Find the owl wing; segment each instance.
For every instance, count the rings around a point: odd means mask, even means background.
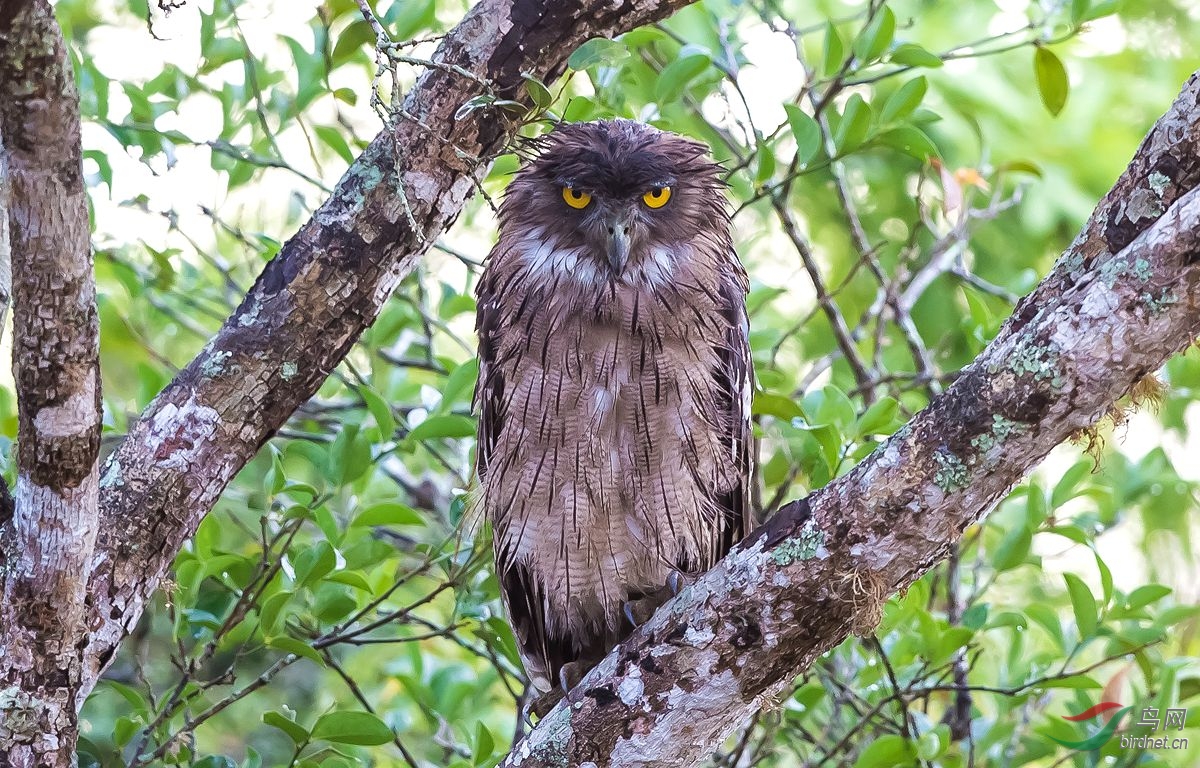
[[[495,279],[486,273],[477,290],[477,329],[479,360],[479,372],[474,398],[479,418],[477,432],[476,469],[481,487],[502,488],[504,466],[492,467],[491,459],[507,420],[505,375],[498,359],[502,334],[517,332],[503,325],[504,311],[500,305]],[[494,535],[497,574],[502,598],[527,675],[536,688],[545,691],[551,688],[551,673],[571,658],[571,647],[546,636],[546,600],[539,582],[524,563],[518,562]],[[504,524],[504,520],[494,518],[494,507],[488,515],[494,530]]]
[[[737,480],[729,490],[718,494],[714,502],[728,516],[716,546],[715,559],[704,567],[709,569],[749,532],[753,525],[751,505],[751,489],[753,466],[753,436],[751,418],[751,402],[753,391],[753,369],[749,337],[749,326],[745,300],[747,285],[746,277],[739,264],[720,281],[719,295],[722,314],[728,323],[724,343],[718,350],[719,363],[714,375],[718,392],[718,402],[728,415],[730,458],[734,465]],[[736,256],[730,256],[736,266]]]
[[[502,429],[504,420],[503,405],[505,382],[496,360],[500,318],[498,302],[490,286],[490,281],[485,281],[479,286],[477,312],[477,326],[479,366],[478,377],[474,394],[474,406],[479,414],[476,455],[477,471],[481,483],[485,482],[492,454]]]

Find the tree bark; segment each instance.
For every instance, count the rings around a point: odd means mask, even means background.
[[[684,590],[586,676],[507,758],[501,766],[678,767],[698,764],[745,718],[770,701],[817,658],[854,632],[867,633],[877,624],[887,597],[912,583],[947,554],[951,546],[1057,444],[1103,417],[1120,397],[1200,333],[1200,72],[1191,78],[1169,112],[1154,126],[1127,169],[1048,277],[1022,301],[997,337],[950,388],[847,475],[780,511],[702,579]]]
[[[73,764],[78,723],[75,703],[83,668],[80,641],[88,634],[85,622],[86,575],[96,538],[98,489],[97,460],[101,424],[97,321],[88,218],[82,175],[78,95],[60,31],[48,2],[0,1],[0,147],[4,155],[9,243],[0,243],[0,250],[11,253],[14,331],[14,375],[18,400],[17,478],[10,517],[0,520],[0,660],[0,766],[64,766]]]

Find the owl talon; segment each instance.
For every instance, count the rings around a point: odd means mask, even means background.
[[[685,587],[695,582],[696,577],[677,570],[672,570],[667,578],[667,585],[671,592],[672,596],[677,595]]]
[[[625,616],[632,628],[636,628],[650,620],[657,608],[664,602],[659,596],[651,595],[637,599],[625,601],[622,606]]]
[[[670,589],[673,596],[678,594],[682,586],[680,573],[677,571],[673,571],[668,575],[667,584]]]
[[[544,692],[532,699],[527,706],[527,715],[526,723],[532,728],[532,724],[529,719],[528,715],[535,715],[539,720],[545,717],[550,711],[563,697],[564,693],[556,689]]]
[[[563,697],[582,679],[583,675],[587,670],[578,663],[573,661],[565,664],[559,669],[559,683]]]

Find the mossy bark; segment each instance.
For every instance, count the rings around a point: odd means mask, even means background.
[[[0,716],[0,766],[68,766],[74,762],[77,731],[76,696],[82,682],[84,645],[88,636],[86,618],[86,577],[96,536],[98,488],[97,459],[101,423],[97,317],[87,209],[82,176],[78,96],[62,36],[48,2],[0,1],[0,147],[6,221],[12,273],[14,374],[18,403],[17,479],[11,504],[0,505]]]

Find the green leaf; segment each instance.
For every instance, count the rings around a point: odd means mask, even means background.
[[[904,118],[913,112],[923,99],[927,90],[927,79],[923,76],[918,76],[907,81],[894,92],[886,101],[880,113],[879,122],[885,124]]]
[[[916,752],[913,743],[906,738],[893,734],[888,734],[878,738],[863,750],[854,764],[854,768],[892,768],[898,766],[910,767],[916,763]]]
[[[1078,629],[1082,638],[1087,638],[1094,635],[1098,624],[1098,614],[1095,599],[1086,584],[1077,576],[1069,572],[1064,575]]]
[[[774,174],[776,167],[776,161],[774,153],[768,143],[759,140],[757,147],[755,161],[756,159],[757,170],[755,176],[755,181],[756,185],[761,185],[770,179]]]
[[[384,744],[392,740],[393,734],[390,728],[376,716],[368,712],[352,711],[331,712],[320,717],[312,729],[312,738],[338,743],[368,746]]]
[[[549,108],[553,101],[553,96],[545,84],[539,79],[528,73],[522,73],[522,77],[527,91],[537,109],[542,110]]]
[[[816,423],[835,425],[844,430],[848,429],[856,422],[856,410],[851,400],[841,389],[831,384],[825,386],[821,391],[821,401],[815,412]]]
[[[269,446],[272,464],[271,468],[267,473],[267,484],[271,494],[277,494],[284,488],[287,482],[287,477],[282,462],[282,457],[280,451],[273,446]]]
[[[343,131],[331,126],[316,126],[314,130],[318,138],[344,160],[348,163],[352,163],[355,157],[354,153],[348,144],[343,134]]]
[[[375,389],[365,385],[357,387],[357,391],[377,425],[381,439],[388,440],[395,432],[396,421],[391,407],[387,402]]]
[[[807,165],[816,155],[820,149],[821,143],[821,132],[820,127],[814,119],[794,104],[788,104],[784,107],[789,125],[797,145],[797,159],[801,165]]]
[[[630,54],[627,46],[622,42],[603,38],[593,38],[583,43],[568,59],[568,66],[575,70],[583,70],[593,66],[613,66],[629,58]]]
[[[1041,168],[1034,163],[1029,161],[1019,160],[999,164],[996,169],[998,173],[1004,173],[1008,172],[1019,173],[1027,173],[1041,179],[1043,175]]]
[[[1162,599],[1173,591],[1172,588],[1159,584],[1149,584],[1137,588],[1127,596],[1125,603],[1126,607],[1130,609],[1140,608]]]
[[[388,23],[394,40],[404,40],[414,36],[418,31],[431,29],[436,21],[436,0],[406,0],[406,2],[392,3],[384,17],[385,27]]]
[[[111,193],[113,174],[113,169],[106,153],[98,150],[87,150],[83,152],[83,158],[91,160],[97,164],[99,178],[108,188],[108,192],[111,197]]]
[[[119,746],[124,746],[142,729],[142,722],[140,718],[135,718],[122,716],[117,719],[114,725],[113,734],[114,743]]]
[[[222,37],[215,38],[202,48],[204,60],[199,69],[200,74],[207,74],[228,63],[242,60],[246,58],[246,49],[239,39]]]
[[[367,527],[397,525],[423,525],[425,521],[419,512],[408,506],[397,502],[385,502],[370,506],[356,517],[351,523],[351,527]]]
[[[678,100],[690,82],[708,69],[711,63],[711,58],[708,54],[696,52],[682,57],[669,64],[659,75],[655,88],[655,100],[659,103],[670,103]]]
[[[893,63],[905,66],[916,67],[935,68],[942,67],[944,63],[941,58],[922,47],[912,43],[904,43],[895,47],[889,54],[889,60]]]
[[[897,418],[899,411],[899,403],[890,396],[884,396],[871,405],[857,421],[854,431],[856,438],[879,434],[890,434],[896,427]]]
[[[344,425],[331,448],[332,461],[331,474],[342,484],[347,484],[359,478],[369,469],[372,459],[370,441],[360,435],[357,425]]]
[[[1077,488],[1081,479],[1092,471],[1092,463],[1088,459],[1078,462],[1065,472],[1053,489],[1051,496],[1051,507],[1056,508],[1078,495]]]
[[[1007,571],[1023,564],[1030,551],[1032,539],[1032,530],[1026,526],[1020,526],[1009,530],[993,554],[992,565],[997,572]]]
[[[416,442],[438,438],[462,438],[475,436],[476,426],[474,419],[459,415],[448,414],[430,416],[411,430],[406,439],[412,442]]]
[[[884,6],[881,10],[862,31],[854,42],[852,47],[856,57],[861,64],[867,64],[879,58],[888,48],[892,42],[895,30],[895,17],[890,8]]]
[[[1061,621],[1055,609],[1044,603],[1039,602],[1030,604],[1024,608],[1024,613],[1036,623],[1044,628],[1061,648],[1064,644],[1064,636]]]
[[[477,725],[472,749],[474,766],[480,766],[486,764],[491,757],[495,747],[494,739],[486,726],[481,720]]]
[[[295,584],[297,589],[315,583],[332,571],[336,564],[336,555],[332,546],[326,541],[321,541],[314,544],[299,554],[295,561]]]
[[[368,43],[373,47],[376,41],[376,35],[365,19],[356,19],[344,29],[339,37],[332,53],[332,67],[339,66],[355,55],[363,52]]]
[[[1100,575],[1102,588],[1102,606],[1108,607],[1111,603],[1113,594],[1113,577],[1110,569],[1098,552],[1094,553],[1097,567]]]
[[[344,618],[357,608],[357,602],[342,585],[333,583],[331,579],[320,585],[313,606],[313,611],[321,622],[329,624],[336,622]]]
[[[1038,688],[1056,688],[1082,690],[1086,690],[1099,689],[1103,687],[1098,681],[1086,675],[1073,675],[1068,677],[1056,678],[1039,683]]]
[[[310,739],[308,730],[278,711],[269,711],[262,714],[262,722],[283,731],[296,745],[307,743]]]
[[[1085,18],[1090,8],[1091,3],[1090,0],[1071,0],[1070,7],[1070,22],[1073,27],[1078,27]]]
[[[962,615],[961,620],[962,625],[970,630],[977,631],[986,625],[988,619],[989,607],[987,603],[975,603],[968,608]]]
[[[1122,10],[1126,0],[1092,0],[1090,9],[1083,16],[1081,21],[1085,22],[1090,21],[1117,13]]]
[[[370,592],[373,589],[361,571],[349,570],[338,570],[331,573],[326,581],[335,582],[348,585],[366,592]]]
[[[832,76],[840,70],[843,64],[844,56],[844,44],[838,31],[832,22],[827,22],[824,41],[822,71],[826,77]]]
[[[922,760],[932,760],[944,753],[950,742],[949,726],[943,723],[921,735],[917,741],[917,757]]]
[[[442,397],[438,407],[438,412],[445,412],[458,400],[460,396],[473,391],[478,377],[479,367],[479,362],[477,358],[473,358],[459,365],[450,373],[442,390]]]
[[[879,134],[873,141],[881,145],[890,147],[910,156],[923,161],[940,154],[935,145],[923,131],[913,125],[902,125]]]
[[[319,652],[312,648],[308,643],[296,638],[288,636],[269,637],[266,641],[267,646],[299,657],[309,659],[320,666],[324,667],[325,663]]]
[[[116,692],[129,703],[136,713],[144,717],[149,713],[149,705],[143,694],[131,687],[115,681],[114,680],[104,679],[101,684]]]
[[[859,94],[855,93],[848,100],[836,129],[833,139],[837,154],[842,157],[862,145],[869,133],[872,116],[872,109]]]
[[[1062,62],[1051,50],[1039,45],[1035,50],[1035,57],[1034,66],[1037,85],[1043,104],[1051,115],[1056,116],[1062,111],[1067,100],[1069,86],[1069,82],[1066,70]]]
[[[280,613],[285,605],[289,602],[293,595],[292,591],[281,591],[262,601],[258,610],[261,630],[266,635],[273,633],[276,627]]]

